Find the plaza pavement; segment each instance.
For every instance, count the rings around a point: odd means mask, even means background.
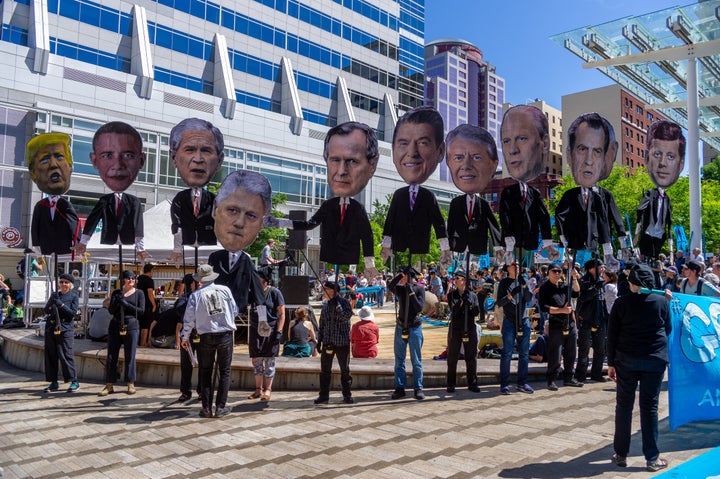
[[[45,384],[42,373],[19,370],[0,360],[0,477],[4,478],[226,478],[447,478],[640,478],[653,476],[645,471],[640,447],[638,418],[636,413],[629,467],[621,469],[610,464],[614,411],[614,384],[589,383],[583,388],[563,388],[553,393],[534,383],[539,389],[532,396],[519,393],[500,397],[497,385],[484,385],[476,395],[460,387],[452,396],[439,388],[426,389],[427,400],[389,400],[390,390],[365,390],[355,392],[356,405],[341,405],[339,392],[332,391],[330,406],[313,406],[316,391],[275,391],[269,404],[245,399],[249,391],[230,390],[231,415],[220,419],[198,418],[198,402],[176,403],[176,388],[140,387],[133,397],[120,392],[100,399],[101,384],[83,382],[78,393],[42,393]],[[660,448],[673,467],[720,444],[720,422],[698,422],[668,431],[666,391],[660,401]]]

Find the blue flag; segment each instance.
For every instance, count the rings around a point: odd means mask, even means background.
[[[720,300],[716,298],[679,294],[675,293],[671,302],[672,318],[672,330],[669,340],[669,356],[670,360],[668,389],[669,395],[669,419],[671,431],[691,421],[719,419],[720,413]]]

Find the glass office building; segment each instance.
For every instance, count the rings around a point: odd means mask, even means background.
[[[123,120],[140,130],[148,160],[129,192],[139,197],[147,209],[172,197],[184,187],[169,157],[169,131],[183,118],[198,117],[213,122],[225,135],[225,162],[215,181],[220,181],[230,170],[245,169],[260,171],[269,178],[275,191],[288,195],[287,209],[313,210],[330,195],[321,148],[328,128],[348,120],[362,121],[377,130],[381,143],[381,158],[377,173],[360,199],[367,209],[402,185],[392,163],[390,142],[398,114],[423,102],[424,0],[238,0],[226,3],[203,0],[139,0],[135,3],[118,0],[0,0],[2,27],[0,46],[0,145],[0,225],[16,227],[28,239],[31,208],[42,196],[30,180],[24,160],[24,143],[36,132],[60,131],[71,134],[74,163],[73,181],[68,193],[79,214],[87,214],[98,197],[109,192],[92,167],[88,156],[94,131],[106,121]],[[447,204],[455,189],[435,175],[427,184]]]

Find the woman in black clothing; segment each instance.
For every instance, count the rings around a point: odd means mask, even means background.
[[[74,320],[79,307],[79,298],[77,292],[73,290],[73,277],[67,273],[59,276],[59,291],[53,292],[45,307],[47,317],[45,333],[45,370],[46,380],[50,382],[49,386],[45,388],[44,392],[50,392],[58,390],[58,362],[60,363],[64,380],[71,383],[66,392],[72,392],[79,389],[73,353],[74,339]]]
[[[660,390],[668,360],[668,337],[671,331],[669,300],[671,294],[666,289],[666,296],[639,292],[643,288],[653,288],[655,281],[654,273],[646,264],[636,264],[630,271],[628,280],[631,293],[616,300],[609,316],[607,346],[608,376],[617,383],[613,463],[625,468],[630,445],[632,414],[636,390],[639,384],[639,401],[643,451],[648,471],[654,472],[667,467],[667,460],[660,458],[657,444],[658,432],[658,406]]]
[[[130,270],[125,270],[122,274],[123,285],[121,290],[116,290],[112,292],[109,312],[114,315],[109,325],[108,336],[108,348],[106,370],[106,387],[98,394],[102,397],[114,392],[113,386],[117,378],[118,357],[121,344],[124,349],[125,364],[124,371],[128,394],[135,394],[136,366],[135,357],[139,333],[139,324],[138,317],[143,314],[145,307],[145,301],[144,294],[135,288],[136,274]]]

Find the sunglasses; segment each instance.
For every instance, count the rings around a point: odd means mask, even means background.
[[[560,269],[553,269],[548,272],[552,273],[560,273],[563,271]]]

